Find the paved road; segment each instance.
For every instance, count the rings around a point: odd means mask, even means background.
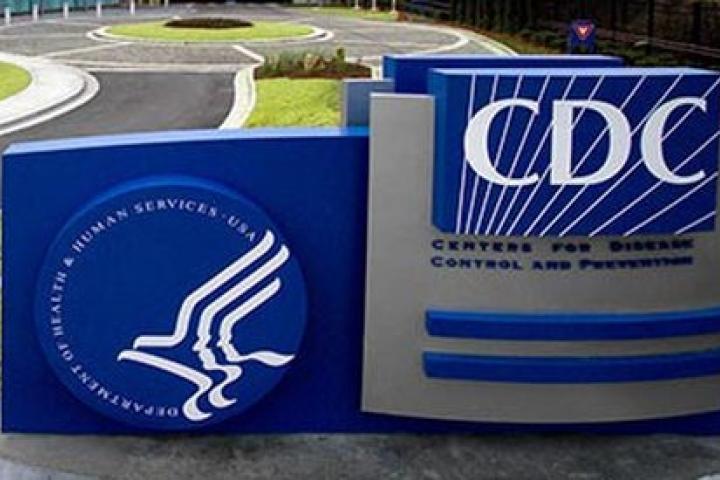
[[[61,138],[73,136],[196,128],[209,128],[219,126],[227,116],[234,95],[232,74],[199,74],[181,73],[170,75],[159,73],[98,73],[97,77],[101,87],[97,97],[85,106],[49,122],[0,138],[0,152],[11,142],[39,139]]]
[[[11,142],[33,139],[58,138],[111,133],[190,128],[214,128],[220,125],[232,104],[232,74],[257,62],[258,57],[294,50],[331,52],[342,45],[350,57],[360,58],[369,63],[378,63],[380,54],[388,53],[430,51],[488,52],[486,46],[476,39],[469,39],[460,34],[422,26],[360,21],[356,19],[319,15],[304,9],[289,9],[266,5],[181,6],[170,9],[141,10],[132,20],[124,10],[107,9],[102,19],[95,18],[92,13],[74,12],[70,20],[49,16],[37,24],[20,17],[10,27],[0,26],[0,51],[45,58],[86,69],[98,77],[101,89],[97,97],[73,112],[42,125],[0,138],[0,152]],[[182,16],[220,14],[258,20],[289,20],[316,26],[330,32],[325,38],[305,41],[225,44],[156,44],[152,43],[100,41],[87,34],[103,26],[123,22]]]
[[[488,52],[487,46],[476,39],[465,39],[462,34],[448,30],[440,30],[425,25],[383,22],[369,22],[346,17],[321,15],[304,9],[289,9],[259,5],[254,7],[240,6],[177,8],[166,12],[154,10],[145,13],[134,20],[150,19],[158,16],[223,14],[256,21],[261,20],[291,21],[321,28],[331,33],[325,37],[317,39],[265,42],[238,42],[234,44],[169,44],[141,42],[115,42],[101,41],[88,37],[88,33],[102,26],[129,21],[120,11],[112,11],[101,19],[83,16],[68,22],[60,20],[36,24],[19,23],[10,27],[0,27],[0,50],[22,54],[48,56],[65,63],[95,69],[115,69],[130,66],[152,68],[173,65],[191,66],[195,68],[236,70],[239,65],[254,63],[253,57],[244,54],[243,50],[266,55],[291,50],[333,51],[339,47],[345,48],[348,56],[366,59],[389,53],[406,53],[432,50],[476,52]],[[236,44],[243,48],[238,51]]]

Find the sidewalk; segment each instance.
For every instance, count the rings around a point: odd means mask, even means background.
[[[23,91],[0,102],[0,136],[43,122],[74,109],[88,101],[100,90],[97,81],[90,75],[80,69],[60,64],[50,60],[34,57],[29,57],[5,53],[0,53],[0,61],[16,64],[29,72],[32,78],[29,86]]]

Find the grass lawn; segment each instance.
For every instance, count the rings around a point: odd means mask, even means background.
[[[19,92],[28,86],[31,80],[30,74],[25,70],[17,66],[8,63],[0,62],[0,100],[6,98]]]
[[[164,21],[150,22],[116,25],[109,28],[108,32],[114,35],[137,38],[167,41],[180,41],[189,42],[212,41],[257,40],[264,40],[303,36],[312,33],[313,29],[308,26],[299,24],[278,22],[254,22],[252,27],[211,29],[212,28],[186,28],[166,27]]]
[[[338,126],[340,119],[340,81],[330,79],[299,79],[276,78],[257,80],[257,99],[256,106],[246,124],[247,127],[315,126]]]
[[[381,21],[397,21],[397,15],[386,11],[374,11],[363,9],[357,9],[346,7],[329,7],[298,7],[300,9],[315,13],[330,15],[344,16],[363,19]]]

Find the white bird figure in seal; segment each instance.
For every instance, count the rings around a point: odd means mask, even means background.
[[[211,330],[221,313],[235,301],[275,273],[291,257],[288,248],[283,244],[274,255],[249,273],[245,271],[270,251],[276,240],[272,232],[267,230],[259,243],[193,291],[183,300],[177,315],[174,331],[166,335],[140,335],[134,340],[132,348],[119,352],[118,361],[135,361],[165,371],[193,383],[197,390],[183,403],[182,412],[190,421],[201,421],[213,416],[199,407],[198,402],[207,392],[207,399],[212,406],[221,409],[234,404],[237,400],[226,397],[223,390],[241,377],[243,372],[242,363],[255,360],[269,367],[280,367],[290,362],[295,355],[263,350],[243,354],[237,351],[232,342],[234,326],[276,295],[282,287],[281,278],[275,278],[222,317],[219,329],[219,340],[216,345],[222,351],[225,363],[219,363],[211,346],[212,337]],[[202,309],[192,350],[196,353],[205,372],[218,371],[225,376],[218,383],[209,375],[194,368],[160,356],[141,351],[142,348],[175,348],[188,338],[192,315],[200,302],[204,300],[244,272],[237,282]]]

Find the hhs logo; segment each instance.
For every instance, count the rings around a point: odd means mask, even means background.
[[[107,416],[142,428],[185,429],[216,423],[244,411],[270,392],[296,360],[305,324],[306,298],[303,279],[293,252],[264,213],[248,201],[218,185],[196,179],[165,177],[137,181],[107,193],[76,214],[59,234],[43,266],[36,301],[37,330],[46,355],[59,378],[77,398]]]
[[[173,332],[166,335],[140,335],[133,341],[133,349],[120,351],[118,361],[132,361],[152,367],[190,382],[196,389],[182,404],[182,414],[190,421],[197,422],[209,419],[213,414],[209,411],[204,411],[199,402],[205,398],[214,409],[224,409],[236,403],[237,399],[228,397],[224,391],[242,378],[244,364],[253,361],[269,367],[279,367],[285,365],[293,359],[295,355],[263,350],[240,354],[234,344],[233,333],[238,322],[251,321],[253,312],[278,295],[282,283],[275,273],[288,259],[290,254],[286,246],[282,245],[269,259],[263,262],[258,261],[273,248],[275,237],[268,230],[258,244],[197,288],[184,298],[178,312]],[[189,331],[193,313],[203,301],[222,291],[225,284],[232,284],[201,310],[195,332],[192,350],[196,353],[201,367],[197,369],[185,364],[179,363],[159,354],[153,354],[146,351],[180,348],[184,341],[194,335]],[[242,296],[270,277],[271,281],[241,302]],[[213,344],[213,330],[217,330],[219,339]],[[216,371],[220,377],[216,380],[210,375]],[[253,271],[250,266],[257,263],[257,268]],[[230,308],[237,301],[237,306]]]
[[[720,76],[714,73],[685,69],[609,69],[581,71],[527,69],[506,74],[440,71],[433,75],[432,90],[438,100],[434,197],[434,222],[441,230],[460,234],[537,236],[594,235],[629,235],[645,233],[680,233],[714,229],[720,124]]]

